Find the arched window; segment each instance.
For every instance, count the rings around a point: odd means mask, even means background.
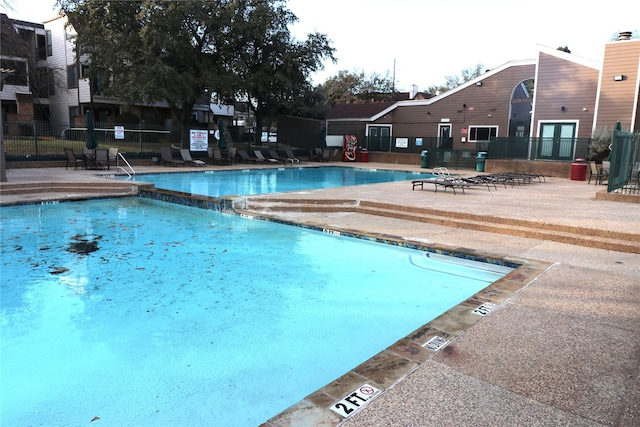
[[[533,107],[533,99],[535,87],[535,80],[532,78],[523,81],[516,85],[512,93],[510,107],[509,137],[530,137],[531,115]]]

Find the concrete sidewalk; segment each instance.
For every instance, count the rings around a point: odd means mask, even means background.
[[[435,352],[395,345],[372,361],[380,364],[379,376],[391,369],[380,358],[395,356],[408,359],[396,381],[373,383],[384,392],[346,420],[328,409],[351,386],[366,378],[363,367],[356,367],[342,379],[352,382],[339,389],[330,384],[264,424],[270,426],[296,425],[393,426],[491,425],[496,426],[533,425],[640,426],[640,254],[544,240],[354,212],[334,212],[323,209],[262,211],[254,209],[255,215],[274,215],[285,221],[375,236],[391,236],[398,239],[511,259],[522,259],[540,267],[535,272],[519,269],[521,286],[500,301],[496,309],[467,328],[461,319],[457,326],[460,331],[448,345]],[[613,233],[621,231],[640,241],[640,208],[639,204],[596,200],[595,195],[606,187],[551,177],[546,182],[493,190],[474,188],[456,196],[452,192],[413,191],[407,182],[370,185],[281,194],[277,197],[292,200],[348,200],[394,204],[398,209],[429,208],[445,212],[460,212],[561,227],[574,227],[584,233],[606,231]],[[66,171],[62,168],[53,170],[7,170],[10,182],[103,179],[88,171]],[[407,165],[359,164],[366,167],[421,170]],[[403,342],[419,342],[419,331]],[[251,197],[249,203],[269,196]],[[164,169],[152,166],[151,172]]]

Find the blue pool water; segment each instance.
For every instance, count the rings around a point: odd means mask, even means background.
[[[103,426],[255,426],[280,412],[504,275],[509,268],[446,257],[432,257],[424,252],[278,224],[139,198],[127,198],[1,208],[0,243],[1,284],[0,403],[3,426],[36,426],[89,425],[95,419]]]
[[[244,196],[251,195],[357,185],[417,179],[431,177],[431,174],[402,171],[379,170],[345,167],[284,167],[276,168],[235,170],[152,174],[140,174],[135,177],[136,181],[154,183],[157,188],[215,197],[234,195]]]

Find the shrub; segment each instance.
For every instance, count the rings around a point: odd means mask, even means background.
[[[592,161],[601,162],[609,156],[610,151],[610,146],[612,143],[613,131],[613,127],[608,126],[604,126],[595,130],[588,148],[588,160]]]

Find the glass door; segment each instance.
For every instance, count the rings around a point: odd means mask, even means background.
[[[575,123],[543,123],[541,125],[537,159],[563,160],[573,160],[576,125]]]
[[[390,126],[369,126],[367,132],[367,149],[371,151],[390,151],[391,147],[390,142]]]
[[[451,135],[451,124],[438,124],[438,136],[439,134],[438,143],[438,148],[445,149],[453,149],[453,139]]]

